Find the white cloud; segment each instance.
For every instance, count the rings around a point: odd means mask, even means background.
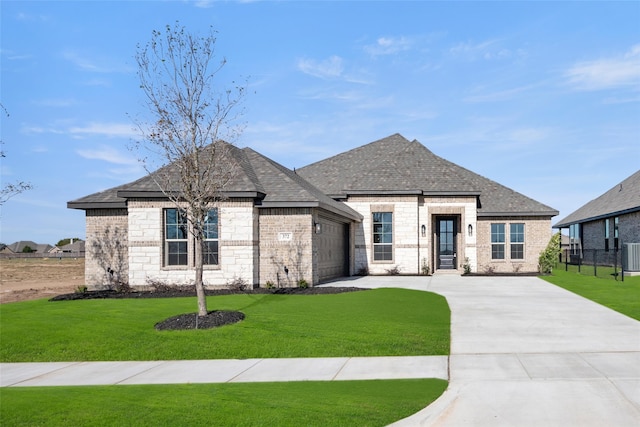
[[[503,101],[513,99],[516,95],[520,95],[525,92],[531,91],[533,89],[540,87],[541,84],[530,84],[509,89],[486,93],[481,93],[473,95],[468,96],[463,99],[464,102],[472,103],[485,102],[492,102]],[[482,87],[480,91],[482,91]]]
[[[4,49],[0,49],[0,54],[4,56],[9,60],[24,60],[33,58],[33,55],[29,54],[20,54],[11,50]]]
[[[637,90],[640,89],[640,43],[631,48],[628,52],[623,55],[576,63],[565,72],[565,76],[569,84],[578,90],[593,91],[618,88],[623,87],[631,87]]]
[[[118,65],[114,61],[107,58],[97,58],[82,54],[72,50],[65,50],[62,54],[63,58],[69,61],[82,70],[98,73],[129,72],[132,71],[130,67],[123,65]]]
[[[307,74],[324,79],[328,79],[339,78],[342,74],[344,69],[343,66],[343,60],[338,56],[334,55],[323,61],[318,61],[310,59],[298,59],[297,68],[304,73]]]
[[[396,53],[409,50],[414,46],[414,42],[411,38],[404,36],[397,37],[379,37],[375,43],[365,46],[364,48],[366,52],[373,56],[397,54]]]
[[[45,126],[23,125],[20,131],[26,134],[44,134],[48,133],[62,135],[70,135],[75,138],[81,139],[88,135],[93,136],[98,136],[122,138],[135,138],[139,136],[138,131],[131,124],[117,123],[106,123],[92,122],[84,126],[70,126],[67,122],[60,122]]]
[[[78,126],[69,128],[67,132],[75,136],[94,135],[100,135],[110,137],[136,137],[138,134],[132,125],[119,123],[98,123],[94,122],[82,127]]]
[[[138,161],[129,154],[123,154],[111,147],[103,146],[98,149],[84,149],[76,150],[77,154],[84,158],[94,160],[101,160],[110,163],[121,165],[137,165]]]
[[[76,104],[77,102],[75,100],[66,98],[48,98],[46,99],[42,99],[34,101],[33,102],[34,105],[45,107],[68,107]]]
[[[491,60],[504,59],[514,57],[522,57],[526,55],[525,51],[521,49],[512,50],[501,46],[500,40],[487,40],[482,42],[471,42],[471,41],[459,43],[449,49],[449,54],[452,56],[470,61],[481,60]]]

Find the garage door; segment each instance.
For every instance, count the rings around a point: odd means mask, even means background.
[[[315,235],[318,239],[318,258],[319,278],[321,282],[341,277],[348,275],[348,225],[325,217],[318,217],[322,228],[321,233]]]

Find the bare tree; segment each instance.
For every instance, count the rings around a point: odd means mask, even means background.
[[[237,163],[233,157],[233,144],[242,129],[236,122],[242,112],[240,106],[247,88],[232,82],[232,89],[215,87],[216,79],[226,63],[226,59],[217,60],[215,53],[216,33],[212,28],[206,36],[193,35],[177,24],[173,27],[167,25],[164,32],[153,31],[151,40],[144,46],[138,45],[136,57],[141,88],[145,95],[145,104],[152,116],[151,123],[137,122],[143,139],[136,144],[138,148],[146,148],[147,155],[141,158],[147,171],[167,198],[172,201],[186,218],[189,231],[195,240],[195,284],[198,302],[198,315],[207,315],[207,309],[203,281],[203,256],[205,248],[205,225],[209,210],[219,206],[219,202],[225,198],[224,189],[236,174]],[[154,159],[159,163],[153,164]]]
[[[23,181],[16,181],[18,182],[4,184],[0,189],[0,206],[1,206],[12,197],[21,193],[25,191],[33,189],[33,185],[31,183]],[[0,108],[5,115],[9,118],[9,113],[2,103],[0,103]],[[5,158],[6,155],[3,149],[0,149],[0,158]],[[0,141],[0,145],[4,145],[4,141]]]

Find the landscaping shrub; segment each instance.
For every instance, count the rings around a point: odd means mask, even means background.
[[[553,269],[557,264],[559,258],[560,252],[560,240],[561,238],[560,231],[552,236],[545,250],[540,254],[539,258],[539,262],[538,269],[541,274],[550,274],[553,270]]]

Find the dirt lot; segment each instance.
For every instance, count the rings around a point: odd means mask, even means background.
[[[44,298],[49,298],[56,295],[75,291],[78,286],[84,285],[84,258],[72,259],[44,258],[31,258],[29,259],[0,259],[0,303],[4,303]]]

